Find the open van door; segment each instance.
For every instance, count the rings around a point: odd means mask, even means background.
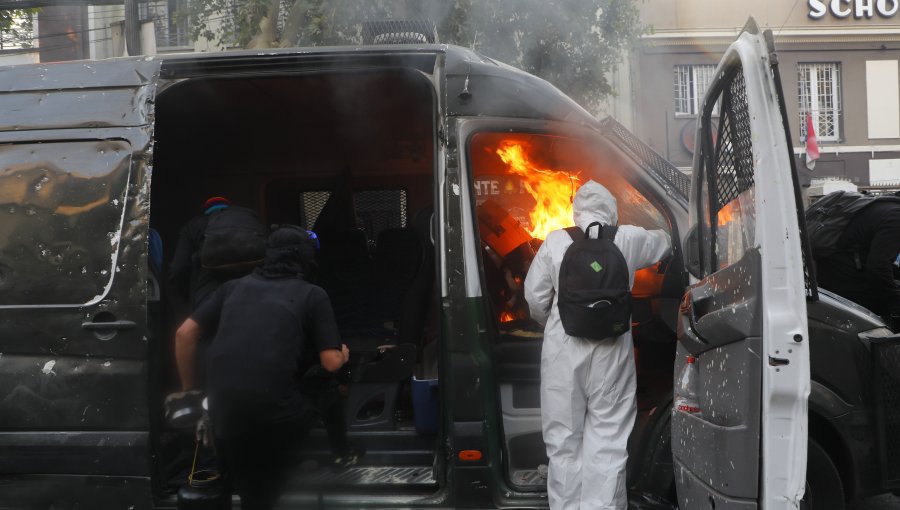
[[[678,498],[682,509],[797,509],[804,494],[807,444],[807,398],[810,388],[806,301],[805,276],[802,212],[776,57],[771,32],[761,33],[752,18],[721,60],[704,101],[698,131],[699,148],[694,159],[690,211],[692,231],[685,243],[689,270],[697,280],[687,291],[680,307],[676,364],[676,387],[688,355],[697,357],[693,383],[699,403],[699,412],[673,411],[672,442]]]
[[[8,67],[0,70],[0,333],[0,499],[10,507],[38,508],[78,505],[84,508],[117,507],[145,508],[150,502],[150,477],[148,386],[148,342],[165,340],[151,337],[147,325],[149,181],[154,97],[160,62],[150,59],[119,60]]]

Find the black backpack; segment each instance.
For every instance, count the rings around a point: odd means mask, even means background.
[[[567,335],[595,340],[619,336],[628,331],[631,317],[631,295],[629,283],[629,271],[624,256],[614,243],[617,227],[601,226],[598,221],[588,225],[587,233],[575,226],[565,229],[574,242],[567,249],[560,267],[558,305],[561,321]],[[589,238],[589,232],[596,225],[599,231],[598,239]]]
[[[231,206],[212,214],[206,227],[200,252],[200,261],[203,268],[214,271],[233,272],[244,271],[262,262],[265,256],[267,231],[255,212],[247,208]]]
[[[853,217],[867,206],[877,201],[892,201],[900,204],[900,198],[891,196],[876,197],[848,191],[838,191],[827,195],[812,204],[807,210],[805,215],[810,246],[814,258],[826,258],[839,252],[838,242],[845,229]]]

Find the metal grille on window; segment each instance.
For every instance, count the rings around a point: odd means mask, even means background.
[[[670,189],[675,192],[675,196],[684,203],[688,204],[691,184],[690,178],[671,163],[657,153],[648,145],[632,134],[621,124],[611,117],[607,117],[602,123],[608,137],[622,143],[618,145],[639,165],[648,170],[666,189]]]
[[[690,67],[685,65],[679,65],[674,67],[674,84],[675,112],[681,114],[689,114],[693,113],[692,108],[693,99],[690,92],[693,90]]]
[[[700,113],[700,107],[705,92],[714,77],[716,66],[712,65],[676,65],[674,69],[674,85],[675,113],[694,115]],[[713,113],[718,113],[716,108]]]
[[[723,106],[715,152],[715,202],[712,206],[714,216],[724,206],[754,185],[753,163],[750,118],[745,89],[745,84],[742,70],[738,69],[725,90],[723,96]]]
[[[300,194],[299,210],[300,212],[300,226],[305,229],[312,230],[315,223],[322,211],[331,194],[329,191],[307,191]]]
[[[152,21],[154,26],[157,48],[189,46],[191,43],[188,32],[187,19],[187,0],[143,0],[138,3],[139,19],[144,22]]]
[[[355,192],[353,197],[355,213],[357,218],[357,226],[365,230],[368,239],[376,240],[379,233],[384,230],[405,227],[407,218],[407,199],[405,190],[367,190]]]
[[[884,480],[888,488],[895,489],[900,486],[900,340],[888,339],[872,339],[871,348],[875,384],[876,410],[880,448],[878,447]]]
[[[798,92],[801,140],[805,140],[807,129],[807,114],[811,114],[818,141],[837,141],[840,137],[840,66],[836,63],[807,63],[798,65]]]

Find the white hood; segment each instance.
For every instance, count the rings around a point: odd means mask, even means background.
[[[616,198],[603,186],[595,181],[591,180],[580,187],[576,192],[573,204],[573,213],[575,225],[584,230],[593,222],[599,222],[604,226],[615,226],[618,222]]]

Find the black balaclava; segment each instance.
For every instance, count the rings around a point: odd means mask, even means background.
[[[304,229],[293,225],[283,225],[274,230],[267,239],[266,255],[263,265],[259,270],[260,274],[268,278],[289,277],[296,277],[303,278],[308,275],[314,260],[316,249],[316,243]]]

